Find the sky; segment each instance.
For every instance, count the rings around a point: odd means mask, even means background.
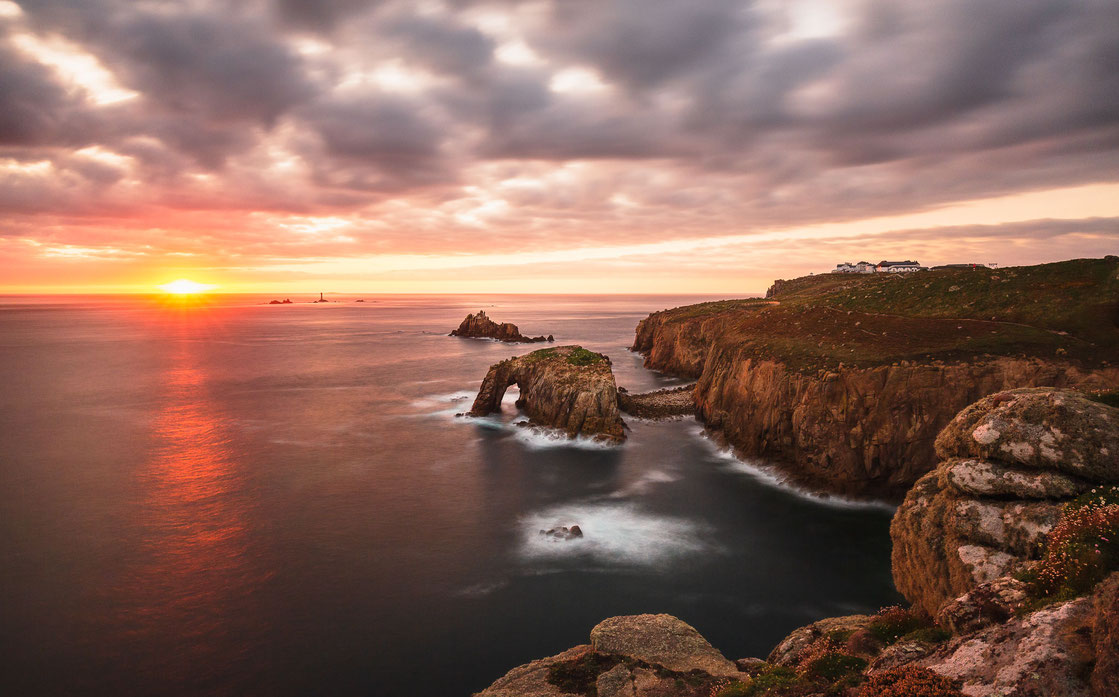
[[[583,293],[758,293],[775,279],[824,272],[843,261],[916,260],[923,264],[973,262],[1018,265],[1119,253],[1119,1],[1102,0],[0,0],[0,293],[142,292],[183,277],[230,292]]]

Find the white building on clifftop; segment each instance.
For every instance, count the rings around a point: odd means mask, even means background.
[[[865,261],[861,261],[854,264],[848,262],[839,263],[832,273],[874,273],[876,269],[875,265]]]

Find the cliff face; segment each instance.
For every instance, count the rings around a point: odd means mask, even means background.
[[[899,497],[937,462],[932,445],[938,433],[960,409],[988,394],[1016,387],[1044,385],[1102,391],[1119,385],[1119,367],[1110,365],[1119,333],[1110,318],[1119,281],[1119,260],[1102,260],[1071,267],[1069,284],[1096,289],[1063,315],[1054,308],[1051,317],[1018,316],[1009,292],[1001,307],[978,307],[1003,282],[988,272],[930,273],[909,278],[813,278],[787,281],[773,292],[774,300],[722,301],[655,313],[638,323],[633,350],[644,353],[646,367],[698,380],[695,390],[696,414],[710,427],[720,430],[740,454],[772,457],[794,478],[812,487],[849,495]],[[1048,290],[1017,298],[1027,305],[1059,302],[1060,292]],[[1014,292],[1029,284],[1041,285],[1036,273],[1021,271]],[[879,313],[879,305],[908,310],[909,314]],[[943,317],[953,311],[965,317]],[[926,301],[926,310],[913,297]]]
[[[1094,487],[1119,482],[1119,410],[1089,400],[1074,392],[1046,389],[1021,389],[993,394],[960,412],[936,439],[936,450],[943,461],[913,487],[896,513],[891,526],[893,575],[899,592],[931,616],[948,601],[1016,570],[1022,563],[1039,555],[1042,541],[1057,522],[1064,503]]]
[[[565,346],[535,351],[524,356],[508,359],[490,367],[469,413],[473,416],[482,416],[499,410],[502,398],[510,385],[517,384],[521,392],[517,405],[523,408],[533,423],[562,430],[570,436],[584,435],[607,441],[620,442],[625,439],[624,425],[618,411],[617,389],[609,358],[576,346]]]
[[[498,324],[488,317],[483,309],[476,314],[468,315],[450,335],[471,338],[490,338],[502,341],[516,343],[536,343],[554,340],[552,336],[525,337],[520,333],[517,325],[510,323],[504,323]]]

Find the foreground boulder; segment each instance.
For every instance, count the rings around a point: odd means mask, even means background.
[[[483,309],[476,314],[470,314],[461,322],[458,328],[452,331],[449,335],[471,338],[490,338],[505,342],[522,343],[534,343],[555,341],[552,335],[547,336],[527,337],[521,334],[516,324],[508,323],[498,324],[488,317]]]
[[[559,697],[572,694],[605,697],[705,697],[732,678],[745,677],[734,664],[715,649],[691,626],[672,616],[664,614],[610,617],[591,630],[591,645],[577,646],[560,654],[515,668],[475,697]]]
[[[944,603],[1009,573],[1040,554],[1042,541],[1058,520],[1065,502],[1097,485],[1119,481],[1119,410],[1089,400],[1077,392],[1047,388],[1026,388],[993,394],[964,409],[941,433],[935,444],[941,463],[912,487],[891,524],[893,576],[898,590],[929,615],[935,615]]]
[[[560,429],[571,437],[582,435],[609,442],[622,442],[625,438],[624,424],[618,412],[617,389],[609,358],[577,346],[564,346],[535,351],[526,355],[506,360],[492,366],[485,377],[469,414],[473,416],[484,416],[499,410],[503,396],[510,385],[517,384],[521,392],[516,406],[523,408],[533,424]]]
[[[737,675],[739,671],[733,662],[728,660],[691,626],[673,616],[665,614],[644,614],[609,618],[592,629],[590,636],[592,646],[596,651],[630,656],[678,672],[697,670],[713,675]]]

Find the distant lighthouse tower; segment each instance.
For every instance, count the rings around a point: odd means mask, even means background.
[[[325,302],[323,292],[320,292],[320,301],[318,302]]]

